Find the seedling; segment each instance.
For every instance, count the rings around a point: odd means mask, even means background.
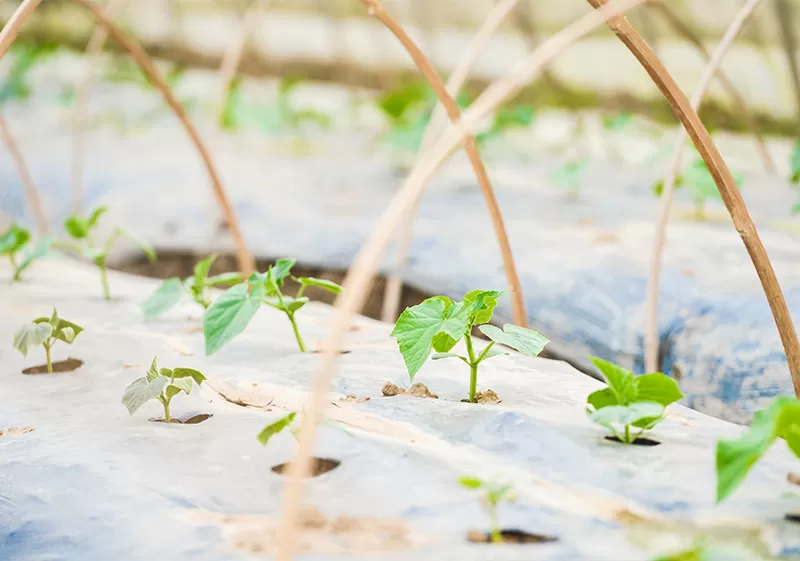
[[[779,396],[766,408],[756,413],[750,427],[737,439],[718,441],[716,452],[717,486],[717,503],[725,500],[742,482],[753,466],[778,438],[784,439],[789,448],[796,457],[800,457],[800,401],[793,397]]]
[[[790,157],[790,181],[793,186],[796,187],[800,184],[800,139],[795,144]],[[796,214],[800,213],[800,202],[793,204],[791,210],[792,214]]]
[[[607,428],[623,443],[632,444],[647,430],[651,429],[664,418],[666,407],[684,397],[677,383],[666,375],[658,372],[634,376],[632,372],[610,362],[594,357],[589,357],[607,381],[609,387],[593,392],[588,396],[587,413],[592,421]]]
[[[108,283],[106,262],[108,254],[114,242],[121,237],[128,237],[138,248],[142,250],[151,262],[156,261],[156,255],[152,246],[140,237],[125,229],[120,227],[115,228],[113,232],[102,247],[96,247],[93,238],[93,233],[96,228],[99,218],[107,211],[107,207],[103,206],[94,210],[87,220],[75,214],[71,216],[65,221],[65,229],[73,241],[71,245],[67,243],[67,247],[92,260],[100,268],[103,293],[106,300],[110,300],[110,295]]]
[[[689,186],[694,196],[695,216],[698,220],[705,220],[705,204],[708,199],[721,199],[717,186],[704,161],[698,156],[687,168],[682,175],[675,177],[674,189],[679,189],[685,185]],[[660,196],[663,192],[663,180],[659,180],[654,186],[654,192],[656,196]],[[734,180],[740,190],[743,184],[743,179],[741,175],[733,173]]]
[[[529,129],[535,120],[536,113],[534,107],[527,105],[517,105],[510,107],[502,108],[495,114],[491,125],[488,130],[476,136],[476,141],[478,145],[482,146],[501,136],[506,132],[513,129]]]
[[[264,274],[254,272],[246,282],[235,285],[224,292],[208,309],[204,317],[204,331],[206,352],[207,356],[216,352],[245,329],[263,303],[285,313],[291,324],[300,351],[305,353],[306,349],[295,319],[296,312],[309,302],[309,298],[303,295],[306,287],[313,286],[338,294],[342,289],[339,285],[331,281],[309,277],[290,277],[301,285],[295,297],[283,295],[281,290],[295,263],[295,259],[278,259]]]
[[[182,391],[186,394],[190,395],[194,382],[199,386],[207,379],[202,373],[194,369],[181,367],[173,369],[159,368],[155,357],[145,376],[135,380],[126,388],[122,397],[122,403],[132,415],[148,401],[152,399],[156,399],[161,402],[164,410],[164,419],[165,423],[171,423],[170,404],[172,399]]]
[[[83,328],[72,322],[59,318],[55,307],[51,317],[41,317],[24,326],[14,334],[13,345],[26,358],[28,350],[32,347],[41,345],[45,349],[48,373],[53,373],[53,368],[51,358],[51,348],[59,340],[71,345],[83,329]]]
[[[208,277],[209,270],[218,255],[213,254],[195,264],[193,276],[182,280],[176,276],[165,280],[161,286],[141,305],[147,321],[155,319],[176,305],[184,296],[189,295],[197,303],[205,309],[212,305],[206,289],[222,286],[228,286],[241,282],[241,275],[237,273],[229,273]]]
[[[552,170],[549,175],[549,181],[567,189],[567,197],[571,200],[577,200],[579,188],[583,180],[587,167],[587,161],[584,159],[571,159],[562,165]]]
[[[12,100],[24,100],[30,96],[31,90],[28,80],[30,72],[36,64],[56,52],[57,48],[54,44],[23,44],[13,47],[14,54],[12,64],[8,76],[0,86],[0,106]]]
[[[482,361],[495,356],[509,354],[493,347],[497,342],[532,357],[537,356],[549,341],[537,332],[529,329],[507,324],[501,329],[492,325],[486,325],[491,319],[497,300],[504,293],[490,290],[477,290],[467,294],[461,302],[454,302],[446,296],[436,296],[425,300],[420,304],[405,309],[398,319],[391,334],[397,341],[412,383],[415,376],[430,355],[432,349],[436,351],[432,358],[436,360],[447,358],[458,358],[470,367],[469,401],[474,404],[477,384],[478,366]],[[475,353],[471,332],[475,326],[492,341],[479,354]],[[461,339],[466,343],[467,357],[450,352]]]
[[[288,428],[295,440],[299,440],[299,435],[302,428],[302,421],[296,419],[298,412],[291,412],[276,421],[266,426],[256,437],[263,446],[267,446],[271,438]],[[322,423],[347,433],[347,429],[337,422],[323,415],[321,421]]]
[[[500,504],[504,501],[514,502],[516,499],[516,493],[512,486],[507,484],[500,484],[494,481],[487,481],[471,476],[459,477],[459,483],[465,488],[482,492],[481,501],[489,516],[491,527],[491,542],[500,544],[503,540],[501,528],[498,522],[497,509]]]
[[[692,548],[664,556],[659,556],[651,561],[767,561],[767,558],[739,546],[716,544],[700,544]]]
[[[6,232],[0,235],[0,256],[7,255],[14,270],[11,282],[20,281],[21,273],[28,268],[35,260],[44,256],[52,245],[54,241],[52,237],[46,236],[32,246],[27,246],[31,240],[31,235],[28,230],[13,223]]]

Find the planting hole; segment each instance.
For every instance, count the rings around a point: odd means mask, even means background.
[[[349,354],[353,351],[350,350],[340,350],[335,353],[339,355]],[[309,352],[309,353],[314,354],[319,354],[323,351],[319,349],[315,349],[310,351]]]
[[[630,444],[641,446],[656,446],[661,444],[660,442],[652,439],[646,438],[639,438]],[[614,442],[621,443],[622,441],[618,437],[614,436],[606,436],[605,439]]]
[[[551,543],[558,541],[555,537],[538,534],[529,533],[518,529],[501,529],[502,543],[511,544]],[[470,530],[467,534],[467,541],[474,543],[483,543],[492,544],[491,533],[474,530]]]
[[[170,423],[179,424],[185,424],[190,425],[202,423],[214,415],[212,414],[204,414],[190,414],[179,417],[173,417]],[[164,423],[166,419],[162,418],[152,418],[148,421],[155,422]]]
[[[69,358],[65,360],[53,362],[52,367],[53,373],[61,373],[74,371],[81,367],[84,363],[81,359]],[[23,370],[22,373],[27,375],[50,374],[46,364],[30,367]]]
[[[800,524],[800,512],[793,512],[791,513],[787,513],[785,516],[785,520],[796,524]]]
[[[311,477],[316,477],[331,471],[339,466],[341,462],[335,459],[312,457],[311,473]],[[272,467],[272,471],[281,475],[288,469],[290,462],[286,462]]]

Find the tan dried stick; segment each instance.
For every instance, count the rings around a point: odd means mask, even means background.
[[[350,319],[362,306],[382,255],[399,223],[422,194],[427,181],[446,158],[463,140],[463,133],[502,103],[518,93],[523,86],[537,76],[543,66],[571,44],[601,25],[606,18],[640,4],[647,0],[620,0],[614,9],[605,8],[591,12],[546,41],[523,60],[504,78],[491,85],[462,117],[458,124],[450,127],[437,141],[428,153],[413,170],[378,222],[377,226],[361,248],[344,282],[344,290],[337,299],[335,313],[329,334],[323,345],[323,351],[298,442],[298,452],[288,469],[286,489],[283,501],[283,513],[277,533],[276,561],[291,561],[297,541],[297,522],[303,488],[302,480],[309,473],[310,457],[318,425],[332,379],[337,356],[334,349],[341,348]]]
[[[48,230],[48,222],[41,201],[38,190],[29,169],[26,164],[17,144],[9,129],[4,117],[0,113],[0,134],[6,147],[15,163],[23,185],[27,202],[30,210],[35,218],[37,226],[37,231],[39,235],[45,234]]]
[[[24,23],[43,0],[24,0],[17,8],[0,33],[0,59],[4,56],[16,38],[19,30]]]
[[[762,132],[759,127],[757,122],[740,93],[721,68],[719,64],[716,69],[716,76],[720,83],[727,92],[734,105],[734,113],[741,118],[745,126],[750,129],[756,143],[756,147],[766,171],[771,174],[776,174],[776,167],[773,159],[769,152]],[[664,17],[676,31],[695,47],[697,51],[705,60],[708,66],[712,61],[712,57],[705,45],[692,28],[688,25],[668,6],[662,2],[654,2],[650,4],[657,8]]]
[[[494,7],[468,46],[463,56],[449,78],[446,88],[451,97],[455,97],[463,86],[472,68],[481,52],[499,26],[519,0],[501,0]],[[402,279],[398,273],[387,278],[381,317],[383,321],[392,322],[396,319],[402,292]],[[413,224],[417,211],[416,204],[404,219],[396,244],[396,265],[400,271],[407,265],[413,230]],[[446,122],[447,115],[441,104],[437,104],[425,129],[417,158],[417,163],[430,147],[431,143],[441,131]]]
[[[264,12],[269,8],[274,0],[253,0],[242,19],[241,23],[234,33],[234,38],[229,44],[223,56],[218,74],[219,78],[219,89],[215,105],[214,116],[215,123],[221,129],[223,120],[225,108],[231,85],[235,77],[245,48],[248,40],[252,36],[261,20]]]
[[[72,122],[72,202],[73,212],[80,215],[83,211],[83,191],[85,148],[85,126],[88,109],[88,94],[97,65],[108,34],[102,26],[97,26],[90,37],[85,53],[86,62],[83,75],[76,89],[75,101]],[[104,13],[109,20],[116,20],[129,4],[129,0],[109,0]]]
[[[464,146],[474,171],[490,215],[499,246],[509,289],[511,293],[514,322],[520,326],[527,327],[528,323],[521,283],[518,276],[508,237],[496,197],[485,167],[478,152],[477,144],[473,135],[464,130]],[[383,7],[377,0],[362,0],[368,11],[386,26],[402,44],[426,79],[431,85],[440,101],[444,106],[451,121],[456,122],[461,118],[461,113],[454,99],[447,92],[443,82],[426,57],[397,22]]]
[[[680,127],[675,140],[672,161],[664,180],[661,204],[656,227],[646,294],[646,303],[647,321],[645,335],[645,367],[648,372],[655,372],[659,367],[658,303],[660,284],[661,261],[666,238],[670,209],[673,197],[675,182],[680,172],[687,136],[685,127]],[[691,107],[694,111],[698,110],[716,72],[737,35],[746,21],[762,0],[749,0],[739,13],[727,30],[713,54],[696,89],[691,101]]]

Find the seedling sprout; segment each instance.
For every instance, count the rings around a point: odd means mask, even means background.
[[[446,296],[435,296],[405,310],[399,317],[391,334],[397,341],[409,374],[411,382],[434,349],[433,359],[458,358],[470,367],[469,401],[474,404],[477,386],[478,366],[485,360],[495,356],[509,354],[494,347],[495,343],[507,346],[529,356],[536,357],[550,341],[535,331],[506,323],[502,329],[492,325],[486,325],[491,319],[493,311],[502,292],[489,290],[477,290],[467,294],[461,302],[454,302]],[[475,352],[471,330],[475,326],[492,341],[479,353]],[[449,351],[463,338],[467,353],[466,357]]]
[[[133,233],[121,227],[116,227],[102,247],[97,247],[93,239],[93,233],[96,228],[99,218],[107,211],[107,207],[103,206],[94,210],[87,219],[74,214],[65,221],[65,229],[74,242],[65,246],[92,260],[100,269],[104,298],[110,301],[110,293],[108,283],[106,262],[108,254],[115,241],[121,237],[126,237],[135,243],[145,254],[151,262],[156,261],[156,255],[151,245]]]
[[[689,187],[693,194],[694,200],[694,213],[697,220],[705,220],[705,204],[708,199],[721,199],[718,188],[705,163],[698,155],[694,160],[685,170],[683,174],[676,177],[674,185],[675,189],[681,188],[685,185]],[[660,180],[654,185],[653,190],[656,196],[661,196],[664,187],[663,180]],[[735,173],[733,174],[737,187],[741,189],[743,183],[743,179],[741,175]]]
[[[618,440],[626,444],[632,444],[647,430],[651,429],[663,419],[666,407],[684,397],[676,382],[662,373],[652,373],[634,376],[632,372],[610,362],[594,357],[590,357],[607,382],[609,387],[594,392],[589,395],[586,411],[592,421],[609,429]]]
[[[514,502],[516,499],[516,493],[512,486],[507,484],[501,484],[495,481],[487,481],[471,476],[459,477],[459,484],[468,489],[482,492],[481,501],[489,516],[491,527],[491,541],[494,543],[501,543],[503,539],[497,513],[498,506],[504,501]]]
[[[36,260],[44,256],[53,244],[53,238],[47,235],[30,247],[29,243],[31,240],[31,235],[28,230],[14,223],[13,223],[6,232],[0,235],[0,256],[4,255],[8,257],[14,272],[11,282],[20,281],[21,273],[27,268]]]
[[[193,275],[183,280],[177,277],[173,277],[164,281],[160,287],[141,305],[147,321],[155,319],[176,305],[186,295],[190,296],[194,301],[205,309],[212,305],[207,289],[216,287],[233,285],[241,282],[241,275],[237,273],[226,273],[209,278],[208,274],[217,255],[213,254],[202,260],[195,265]]]
[[[155,398],[162,404],[164,411],[164,420],[167,424],[172,422],[170,408],[171,400],[182,391],[189,396],[195,382],[199,387],[206,378],[202,373],[194,369],[181,367],[173,369],[159,368],[155,357],[145,376],[134,380],[125,390],[122,397],[122,402],[131,416],[148,401]]]
[[[295,297],[283,295],[281,290],[295,263],[295,259],[279,259],[264,273],[255,273],[245,282],[235,285],[224,292],[208,309],[204,317],[204,329],[206,356],[216,352],[245,329],[263,303],[285,313],[289,320],[300,351],[305,353],[306,347],[299,330],[295,316],[296,312],[311,300],[303,295],[306,287],[313,286],[338,294],[342,289],[339,285],[331,281],[309,277],[290,277],[301,285]]]
[[[58,340],[71,345],[83,329],[83,328],[72,322],[59,318],[55,307],[51,317],[40,317],[25,325],[14,334],[13,345],[25,358],[30,348],[41,345],[45,349],[48,373],[54,373],[51,358],[51,348]]]

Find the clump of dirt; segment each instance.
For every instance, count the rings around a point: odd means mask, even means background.
[[[81,367],[84,363],[82,360],[69,357],[67,360],[52,362],[52,373],[61,373],[74,371]],[[22,373],[27,375],[50,374],[46,364],[30,367],[23,370]]]
[[[348,394],[347,396],[339,399],[339,401],[349,403],[364,403],[370,400],[370,397],[358,397],[354,394]]]
[[[14,436],[24,434],[33,431],[35,427],[23,426],[13,426],[6,429],[0,431],[0,438],[8,436]]]
[[[496,392],[490,389],[486,389],[488,390],[476,392],[476,403],[499,403],[500,399]]]
[[[363,518],[341,515],[335,518],[328,518],[313,507],[304,507],[300,512],[297,551],[325,554],[377,554],[409,549],[415,545],[410,538],[408,524],[402,520],[389,520],[365,517]],[[277,525],[275,521],[266,516],[254,515],[224,515],[207,511],[188,511],[190,519],[201,524],[216,523],[223,527],[223,532],[235,550],[248,554],[272,553],[277,542]]]
[[[557,541],[556,537],[530,533],[517,529],[501,529],[502,543],[528,544],[531,543],[551,543]],[[473,543],[492,543],[491,532],[483,532],[476,530],[470,530],[467,534],[467,540]]]
[[[385,396],[390,397],[398,395],[408,395],[413,397],[438,399],[438,395],[431,392],[424,384],[419,382],[415,383],[407,390],[391,382],[387,381],[382,388],[382,394]]]
[[[792,484],[800,486],[800,473],[791,472],[787,474],[787,481]]]

